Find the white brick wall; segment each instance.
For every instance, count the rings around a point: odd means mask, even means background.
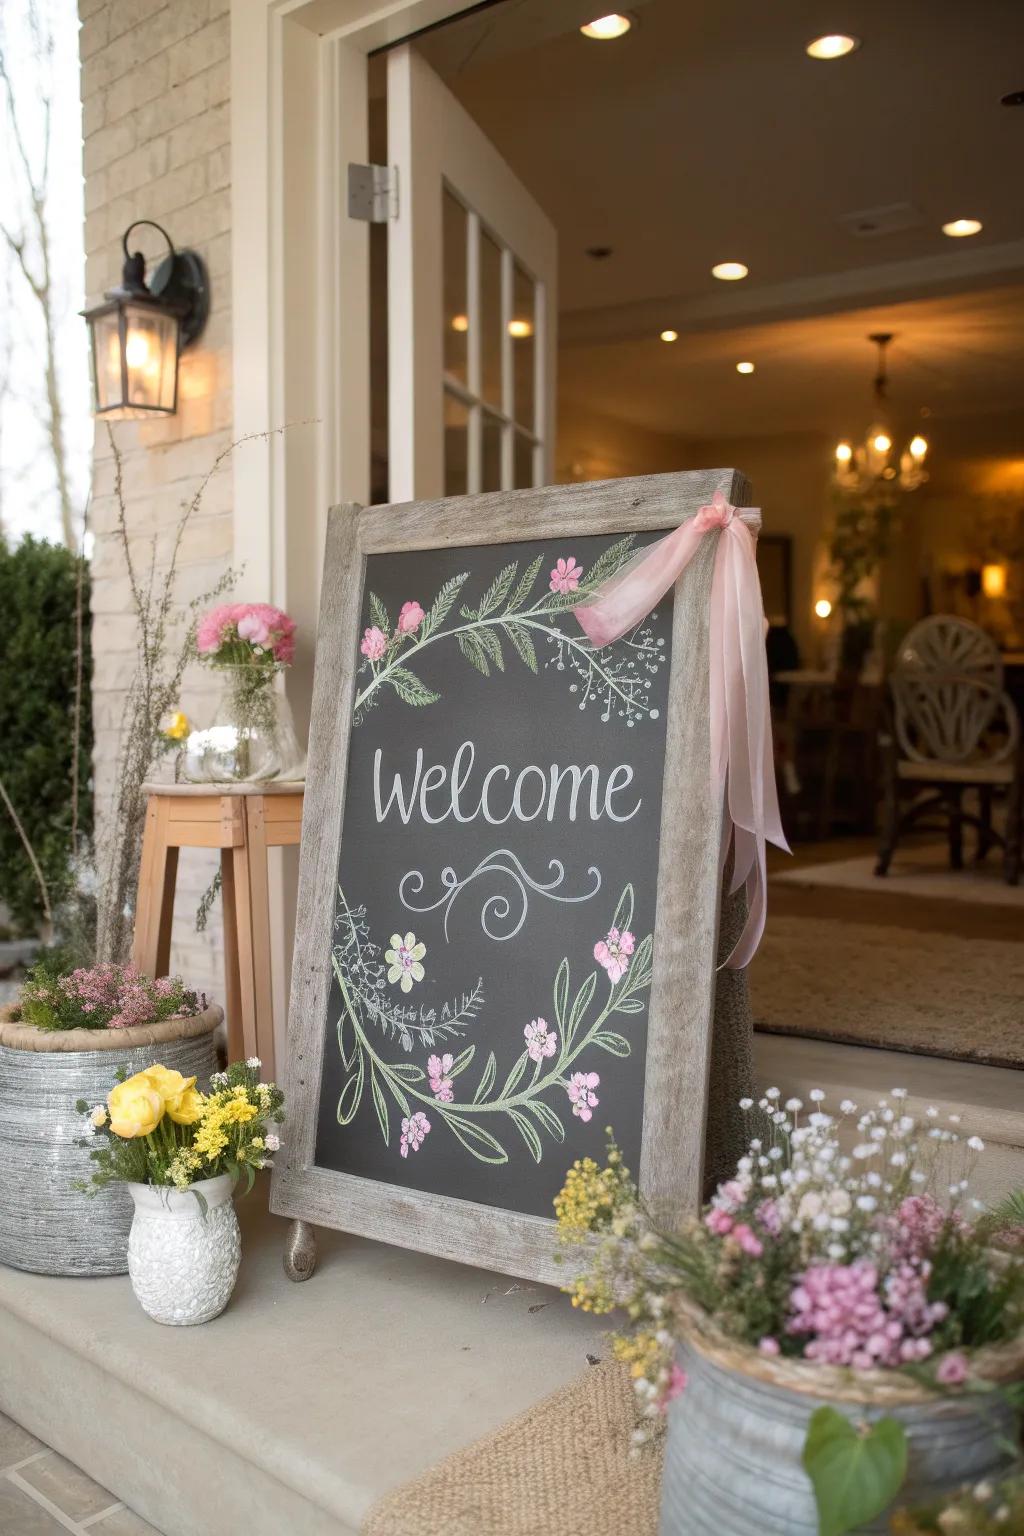
[[[149,422],[123,422],[113,427],[124,458],[132,546],[147,568],[152,538],[163,556],[186,501],[233,434],[231,402],[229,36],[228,0],[79,0],[84,135],[86,283],[90,304],[120,280],[122,233],[137,218],[151,218],[165,226],[176,245],[199,250],[209,269],[212,298],[211,318],[201,340],[181,359],[178,414]],[[112,465],[105,427],[97,423],[91,524],[96,537],[93,566],[95,767],[100,810],[109,804],[126,685],[132,674],[138,645],[128,582],[115,532]],[[173,967],[190,982],[223,999],[219,906],[205,938],[194,930],[195,908],[216,867],[215,857],[192,851],[180,858]],[[183,602],[209,588],[232,559],[231,466],[213,481],[183,543],[178,591]],[[189,715],[201,716],[216,696],[216,680],[192,668],[181,701]],[[160,256],[163,244],[154,231],[138,230],[131,243],[149,256]]]

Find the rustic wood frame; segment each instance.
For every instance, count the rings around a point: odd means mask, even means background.
[[[341,839],[366,557],[372,554],[662,530],[691,517],[720,489],[734,506],[749,501],[747,482],[737,471],[723,468],[376,507],[340,506],[329,513],[314,683],[309,763],[302,832],[296,934],[288,1024],[287,1135],[272,1176],[271,1210],[297,1220],[289,1272],[302,1279],[314,1266],[304,1224],[313,1223],[548,1283],[558,1281],[553,1220],[390,1184],[314,1165],[330,973],[329,956]],[[709,598],[717,534],[707,538],[678,583],[689,600],[675,604],[654,941],[654,969],[650,995],[639,1186],[644,1194],[672,1215],[695,1209],[701,1200],[720,901],[719,862],[723,798],[711,785],[709,710]]]

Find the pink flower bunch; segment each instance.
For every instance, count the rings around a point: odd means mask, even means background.
[[[559,557],[554,568],[550,571],[550,590],[554,593],[566,595],[577,590],[583,573],[583,568],[576,564],[575,557],[571,556],[567,558]]]
[[[46,1029],[92,1028],[122,1029],[159,1020],[176,1014],[193,1015],[205,1008],[205,998],[185,989],[180,978],[164,977],[154,981],[143,975],[132,965],[102,963],[93,967],[81,968],[55,979],[40,973],[33,973],[26,982],[22,1001],[23,1013],[28,1021]]]
[[[294,659],[296,625],[292,619],[280,609],[265,603],[232,603],[219,605],[202,616],[197,627],[196,644],[199,655],[217,664],[226,664],[266,659],[281,665],[289,665]]]
[[[405,601],[401,608],[394,634],[390,639],[379,625],[371,625],[365,629],[359,648],[362,655],[372,662],[381,661],[391,645],[414,634],[425,618],[425,611],[417,600]]]
[[[613,926],[604,939],[597,942],[594,948],[594,957],[605,969],[612,984],[616,984],[626,972],[635,947],[635,936],[629,931],[621,932]]]
[[[890,1250],[897,1259],[922,1260],[932,1253],[950,1220],[950,1215],[929,1193],[904,1197],[895,1214],[886,1223],[890,1238]]]
[[[586,1123],[592,1119],[592,1109],[598,1106],[599,1100],[594,1090],[599,1086],[600,1078],[596,1072],[577,1072],[572,1074],[566,1090],[572,1105],[572,1113]]]
[[[791,1316],[786,1330],[793,1336],[811,1335],[803,1349],[804,1357],[826,1364],[866,1369],[897,1366],[925,1359],[933,1350],[926,1334],[948,1315],[944,1303],[928,1303],[926,1292],[927,1266],[902,1265],[888,1275],[880,1293],[878,1267],[868,1259],[859,1259],[850,1264],[814,1264],[804,1271],[790,1295]]]
[[[450,1073],[454,1064],[454,1056],[450,1053],[445,1053],[441,1056],[434,1054],[428,1058],[427,1068],[430,1087],[436,1099],[445,1102],[451,1102],[454,1096]]]
[[[431,1128],[431,1124],[424,1112],[418,1111],[407,1118],[403,1118],[401,1124],[400,1154],[403,1158],[407,1157],[410,1150],[417,1151],[423,1143]]]

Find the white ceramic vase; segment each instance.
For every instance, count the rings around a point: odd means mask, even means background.
[[[234,1289],[240,1261],[240,1232],[232,1198],[232,1182],[227,1174],[199,1182],[186,1191],[134,1183],[127,1184],[135,1206],[128,1242],[128,1268],[133,1290],[144,1311],[157,1322],[177,1327],[205,1323],[223,1312]]]

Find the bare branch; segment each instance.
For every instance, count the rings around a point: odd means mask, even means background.
[[[24,847],[39,886],[45,919],[52,932],[53,916],[47,886],[43,872],[36,854],[2,780],[0,778],[0,798],[7,810]]]

